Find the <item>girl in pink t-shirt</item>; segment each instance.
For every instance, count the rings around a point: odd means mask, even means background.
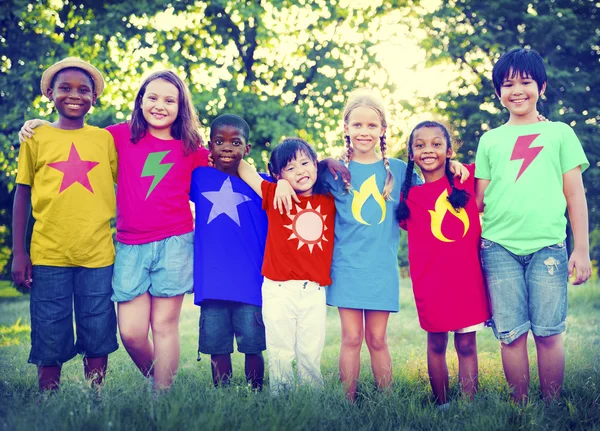
[[[118,321],[122,342],[134,362],[143,374],[152,380],[155,389],[168,389],[177,371],[180,356],[179,319],[184,294],[193,291],[193,220],[189,202],[189,195],[192,171],[197,167],[207,165],[208,151],[202,147],[202,140],[198,131],[199,123],[187,85],[172,71],[159,71],[145,78],[137,95],[130,122],[110,126],[106,129],[113,135],[119,158],[117,183],[116,252],[112,284],[113,290],[112,300],[118,303]],[[21,134],[26,137],[33,133],[32,128],[45,122],[36,120],[25,124]]]

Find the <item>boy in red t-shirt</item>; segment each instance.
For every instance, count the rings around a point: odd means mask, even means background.
[[[262,288],[263,302],[263,318],[265,324],[270,387],[273,394],[294,384],[292,361],[296,357],[299,382],[322,387],[320,362],[325,339],[326,309],[325,286],[331,284],[330,273],[333,249],[333,238],[335,207],[333,196],[318,193],[317,158],[315,150],[306,142],[298,138],[287,138],[282,141],[271,154],[269,169],[273,178],[287,180],[300,200],[289,213],[282,213],[274,204],[276,184],[266,181],[246,162],[240,163],[239,174],[263,199],[263,207],[266,211],[269,223],[262,272],[265,278]]]

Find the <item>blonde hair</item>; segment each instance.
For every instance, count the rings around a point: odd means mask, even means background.
[[[343,113],[344,123],[347,127],[350,114],[355,109],[359,107],[367,107],[373,109],[378,115],[381,122],[382,126],[386,131],[380,136],[380,147],[382,158],[386,171],[386,178],[382,195],[385,200],[392,200],[391,195],[394,185],[394,177],[390,169],[389,162],[386,152],[387,147],[386,138],[387,124],[385,108],[383,101],[377,93],[371,90],[360,89],[351,93],[346,103]],[[346,134],[344,138],[346,146],[346,152],[345,161],[347,165],[352,160],[354,150],[349,135]],[[351,184],[347,184],[346,187],[348,190]]]

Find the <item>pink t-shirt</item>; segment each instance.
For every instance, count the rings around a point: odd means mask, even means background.
[[[189,196],[192,170],[200,166],[207,166],[209,152],[204,147],[186,157],[183,152],[181,140],[162,140],[147,133],[137,144],[133,144],[130,139],[131,135],[128,123],[121,123],[106,128],[113,136],[119,159],[116,201],[117,201],[117,216],[116,221],[117,233],[116,240],[126,244],[142,244],[161,240],[169,237],[188,233],[193,230],[193,220],[189,202]]]

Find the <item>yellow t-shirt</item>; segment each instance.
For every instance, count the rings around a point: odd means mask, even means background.
[[[35,135],[22,144],[19,155],[16,183],[31,186],[32,209],[35,220],[31,245],[31,260],[33,265],[64,266],[78,266],[96,268],[113,264],[115,255],[109,220],[115,216],[115,200],[114,183],[117,177],[117,155],[112,136],[108,131],[88,125],[76,130],[63,130],[48,125],[36,129]]]

